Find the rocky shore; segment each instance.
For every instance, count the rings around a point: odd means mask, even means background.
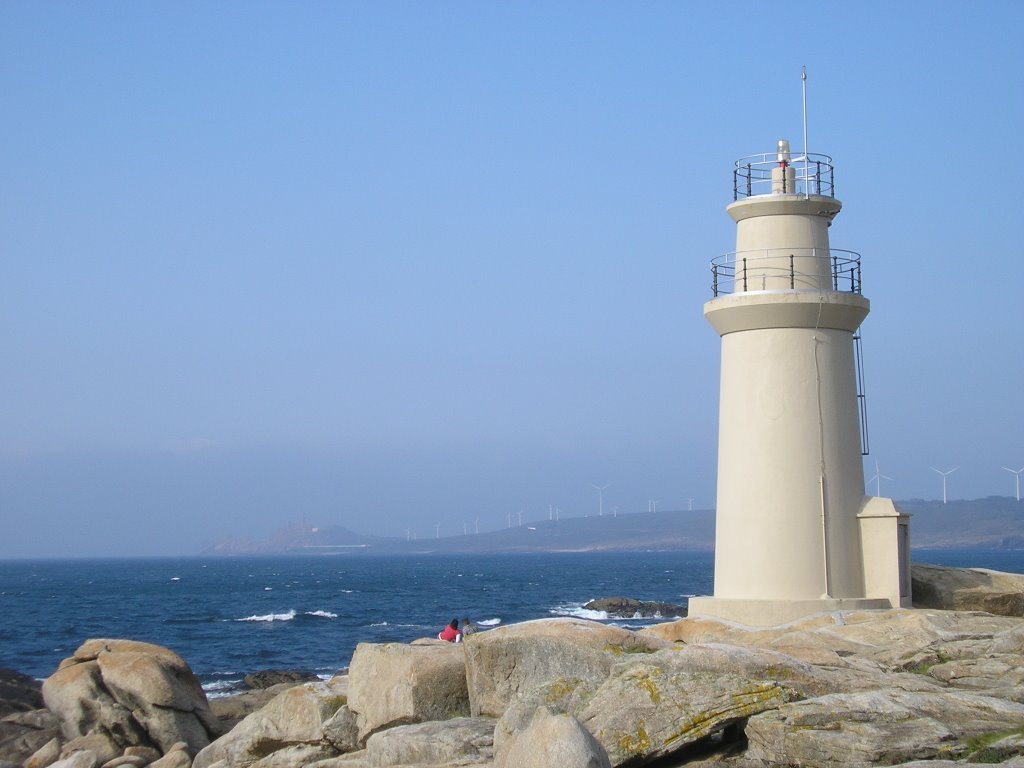
[[[326,681],[302,682],[302,674],[251,681],[262,688],[209,703],[187,663],[167,648],[126,640],[89,639],[41,685],[15,673],[0,674],[0,768],[145,768],[292,768],[425,768],[463,766],[587,768],[642,765],[759,768],[766,766],[943,766],[999,763],[1024,767],[1024,576],[977,570],[914,566],[915,609],[818,614],[781,627],[758,629],[690,616],[636,632],[579,619],[549,619],[510,625],[471,635],[460,645],[425,639],[408,644],[359,644],[347,673]]]

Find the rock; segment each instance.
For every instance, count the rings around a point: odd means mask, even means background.
[[[251,764],[251,768],[306,768],[312,764],[320,763],[328,755],[334,754],[314,745],[289,745]]]
[[[977,739],[971,746],[972,751],[968,754],[967,762],[979,764],[990,764],[998,762],[1003,762],[1016,758],[1017,764],[1024,765],[1024,735],[1019,732],[1011,735],[1001,737],[997,735],[986,738]]]
[[[537,620],[501,627],[469,637],[462,645],[465,649],[466,669],[472,716],[500,717],[508,705],[520,692],[527,693],[540,686],[558,680],[600,681],[607,677],[613,664],[625,654],[649,652],[670,644],[649,636],[642,636],[623,629],[585,620],[562,618]]]
[[[251,689],[264,689],[284,683],[288,683],[293,685],[306,682],[312,682],[320,680],[316,673],[305,670],[262,670],[245,676],[243,680],[244,685]]]
[[[35,710],[44,707],[41,692],[41,684],[33,678],[17,671],[5,668],[0,668],[0,718],[12,712]]]
[[[265,689],[256,689],[213,699],[209,701],[210,708],[220,724],[222,733],[227,733],[247,716],[261,709],[265,706],[279,694],[290,688],[295,687],[296,683],[281,683]]]
[[[79,751],[87,751],[95,755],[98,762],[102,764],[122,754],[121,750],[108,735],[100,733],[91,733],[84,736],[79,736],[66,742],[62,747],[60,757],[65,758]]]
[[[699,645],[664,649],[650,653],[626,654],[612,666],[608,677],[599,683],[561,678],[538,688],[531,694],[520,694],[508,707],[496,726],[496,748],[508,736],[527,727],[535,710],[545,708],[553,714],[571,714],[600,742],[613,765],[645,763],[706,739],[736,722],[805,695],[818,695],[830,690],[831,674],[771,650]]]
[[[129,710],[117,702],[102,683],[97,663],[93,660],[69,666],[62,665],[43,685],[43,695],[48,708],[59,718],[65,738],[70,739],[96,732],[110,734],[122,745],[151,744],[146,732],[132,716]]]
[[[342,753],[350,752],[358,750],[360,746],[358,731],[357,717],[351,710],[348,705],[343,705],[338,710],[323,726],[323,738],[337,750]]]
[[[186,740],[190,754],[198,751],[220,732],[220,724],[211,711],[198,681],[186,663],[176,654],[160,646],[125,640],[88,640],[70,658],[64,660],[58,669],[43,685],[43,695],[47,705],[60,719],[65,736],[70,739],[91,734],[103,734],[121,749],[132,745],[155,746],[165,752],[178,740]]]
[[[371,735],[367,741],[366,750],[369,764],[375,766],[432,765],[455,766],[477,765],[490,762],[493,752],[494,720],[461,717],[439,722],[431,722],[394,727]]]
[[[647,659],[625,662],[615,666],[610,676],[579,715],[579,720],[600,742],[614,765],[637,761],[646,762],[681,749],[748,717],[777,707],[797,697],[796,692],[764,676],[749,677],[726,670],[690,669],[686,657],[671,657],[668,650]]]
[[[135,756],[123,755],[121,756],[102,764],[101,768],[144,768],[151,762],[140,756]]]
[[[28,712],[18,711],[8,715],[0,721],[0,761],[9,761],[19,766],[49,742],[60,735],[59,722],[53,714],[46,710],[36,710]]]
[[[984,569],[956,568],[915,563],[912,567],[912,592],[914,605],[919,607],[961,611],[981,611],[1006,616],[1024,616],[1024,575]]]
[[[965,756],[969,750],[963,739],[981,734],[1019,729],[1024,723],[1024,705],[958,691],[920,693],[880,690],[851,694],[835,694],[785,705],[774,711],[762,713],[750,719],[745,730],[748,741],[747,758],[767,764],[798,764],[809,768],[841,765],[853,768],[936,758],[954,759]]]
[[[1024,670],[1019,656],[989,656],[983,658],[958,660],[936,663],[927,668],[927,675],[941,682],[954,687],[978,691],[1024,703]]]
[[[1007,654],[1024,655],[1024,622],[1017,622],[1017,624],[1009,629],[995,636],[988,652],[996,654]]]
[[[335,755],[337,750],[325,742],[324,727],[345,703],[345,697],[329,682],[317,682],[291,687],[277,696],[264,708],[248,716],[231,731],[200,751],[195,757],[194,768],[208,768],[219,761],[225,761],[233,767],[253,764],[287,747],[313,747],[304,757],[310,762]]]
[[[681,605],[652,601],[644,601],[623,597],[609,597],[589,601],[583,607],[588,610],[603,612],[610,616],[625,618],[662,618],[683,617],[687,616],[687,608]]]
[[[470,715],[470,703],[467,686],[464,650],[467,644],[440,643],[427,645],[381,644],[360,643],[355,650],[349,669],[349,707],[356,713],[360,742],[382,728]],[[492,633],[482,633],[474,637],[482,638]]]
[[[535,709],[524,728],[512,730],[500,726],[495,730],[494,761],[495,768],[595,768],[611,768],[611,763],[603,748],[587,730],[574,718],[568,715],[553,713],[543,707]]]
[[[788,654],[830,665],[845,664],[865,671],[872,662],[878,671],[904,669],[919,662],[920,657],[941,652],[943,659],[968,658],[995,652],[999,641],[1011,646],[1024,641],[1020,620],[986,614],[927,610],[892,609],[823,613],[812,616],[778,627],[756,629],[707,618],[690,618],[642,629],[637,634],[690,643],[712,643],[782,649]]]
[[[161,757],[160,751],[152,747],[136,746],[127,747],[124,752],[125,756],[138,757],[142,759],[147,763],[153,762]]]
[[[46,768],[59,759],[61,754],[61,747],[59,739],[53,738],[41,747],[24,762],[24,768]]]
[[[99,762],[95,754],[86,750],[77,752],[52,764],[49,768],[98,768]]]
[[[186,749],[173,749],[169,751],[162,757],[150,764],[149,768],[189,768],[192,764],[192,759]]]

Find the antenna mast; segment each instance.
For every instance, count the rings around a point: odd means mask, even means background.
[[[807,107],[807,80],[806,65],[804,65],[801,72],[802,90],[803,118],[803,151],[804,171],[805,197],[809,197],[810,191],[810,187],[808,155],[808,130]]]

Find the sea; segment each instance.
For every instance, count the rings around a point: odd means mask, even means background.
[[[158,644],[174,650],[192,667],[210,698],[241,691],[245,674],[266,669],[302,669],[327,678],[346,668],[358,642],[406,642],[436,635],[452,618],[469,619],[482,631],[509,623],[555,616],[575,616],[634,629],[676,617],[648,619],[613,617],[583,607],[594,598],[620,596],[685,605],[689,597],[713,592],[713,554],[680,552],[580,553],[373,556],[362,553],[302,557],[98,559],[0,561],[0,665],[44,680],[88,638],[126,638]],[[923,550],[914,552],[914,561],[1024,572],[1024,550]]]

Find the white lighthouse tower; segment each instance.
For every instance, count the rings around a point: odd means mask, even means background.
[[[813,154],[793,158],[788,141],[780,140],[775,152],[737,160],[734,170],[734,200],[726,209],[737,225],[736,251],[712,262],[714,297],[704,305],[704,315],[722,339],[714,596],[690,599],[690,615],[712,615],[755,626],[771,626],[822,610],[910,606],[908,520],[889,499],[865,497],[862,457],[862,394],[858,389],[856,333],[869,311],[869,302],[861,293],[861,261],[857,253],[830,248],[829,227],[842,206],[834,196],[832,158]]]

